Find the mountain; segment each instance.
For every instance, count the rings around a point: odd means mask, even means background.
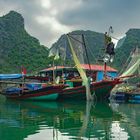
[[[77,30],[78,31],[74,31],[70,33],[68,33],[74,37],[79,38],[78,36],[83,35],[84,35],[85,45],[86,43],[87,52],[90,62],[90,63],[94,63],[96,62],[97,64],[97,60],[102,53],[104,46],[104,34],[102,33],[98,33],[93,31],[89,31]],[[71,63],[71,59],[69,59],[71,53],[70,50],[69,44],[67,38],[67,36],[66,35],[62,35],[58,40],[58,41],[53,44],[51,48],[51,52],[54,53],[57,51],[55,50],[59,50],[60,56],[62,56],[62,58],[65,54],[66,56],[66,62],[68,62],[70,60]],[[85,63],[89,63],[87,61],[87,57],[85,56]],[[79,41],[74,41],[77,42]],[[85,53],[83,54],[85,55]]]
[[[40,41],[28,34],[24,27],[24,20],[21,14],[18,13],[14,11],[10,11],[7,15],[0,17],[0,69],[0,73],[19,73],[20,71],[21,66],[23,66],[28,69],[26,70],[29,72],[37,71],[48,66],[51,62],[52,64],[53,59],[48,58],[48,54],[49,50],[48,48],[42,45],[41,46],[39,42]],[[115,50],[116,53],[114,62],[110,65],[119,70],[121,70],[125,63],[131,52],[136,46],[140,46],[140,29],[131,29],[126,32],[126,36],[119,41],[116,49]],[[85,41],[87,49],[87,53],[91,64],[97,64],[99,58],[103,57],[105,49],[104,40],[104,35],[105,34],[92,31],[88,31],[78,30],[70,33],[70,34],[79,35],[83,34],[84,36]],[[70,53],[70,49],[66,38],[66,35],[62,35],[52,46],[50,50],[55,52],[59,47],[59,52],[61,56],[65,57],[65,54],[67,59],[66,63],[71,63],[72,61]],[[62,61],[60,60],[61,61],[57,61],[58,65],[60,65]],[[64,54],[65,46],[67,51]],[[87,62],[86,58],[85,59]]]
[[[130,29],[126,32],[126,36],[117,43],[120,44],[118,43],[122,44],[120,46],[116,48],[116,53],[113,65],[115,67],[119,70],[121,70],[125,65],[127,60],[131,55],[132,51],[136,48],[134,47],[139,47],[140,49],[140,29]]]
[[[126,63],[127,59],[130,55],[130,54],[134,49],[136,46],[140,47],[140,29],[131,29],[126,32],[126,36],[119,40],[118,43],[117,48],[116,46],[115,53],[116,51],[114,62],[109,64],[109,65],[114,67],[115,68],[119,70],[121,70],[123,65]],[[105,34],[92,31],[74,31],[69,34],[77,35],[75,34],[81,35],[83,34],[85,38],[85,42],[87,47],[88,54],[90,62],[91,63],[95,64],[99,63],[98,60],[99,59],[102,57],[103,57],[105,51],[104,46],[105,48],[104,41],[104,35]],[[65,40],[67,40],[66,35],[62,35],[58,40],[57,42],[53,44],[51,48],[52,52],[55,52],[59,47],[59,49],[61,53],[63,49],[64,51],[64,47],[67,46],[67,48],[68,52],[65,54],[69,55],[70,51],[69,49],[69,45],[66,43],[64,42],[68,42]],[[62,57],[64,54],[63,52]]]
[[[14,11],[10,11],[8,14],[1,17],[0,18],[0,64],[0,73],[18,73],[22,70],[20,70],[21,66],[23,66],[28,69],[27,70],[28,72],[35,71],[39,70],[45,66],[49,63],[47,59],[48,53],[48,48],[42,45],[40,45],[39,40],[29,35],[26,31],[24,27],[24,20],[21,14],[18,13]]]

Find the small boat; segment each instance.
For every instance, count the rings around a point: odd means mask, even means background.
[[[19,74],[1,74],[0,76],[1,84],[7,84],[9,86],[10,84],[10,87],[4,87],[6,88],[2,90],[2,94],[8,98],[8,99],[29,100],[55,100],[59,97],[57,96],[63,91],[61,90],[67,86],[64,84],[51,84],[32,82],[25,82],[25,78],[23,82],[23,77],[24,79],[25,75]]]
[[[119,101],[128,102],[130,96],[131,95],[125,92],[116,92],[113,97],[114,100]]]
[[[5,97],[9,99],[28,100],[55,100],[57,99],[59,94],[61,93],[63,88],[65,88],[65,85],[52,85],[44,87],[43,87],[32,90],[30,90],[27,88],[16,88],[18,87],[7,88],[3,93],[3,95],[7,96]]]
[[[134,102],[132,103],[139,102],[140,102],[140,92],[136,91],[130,91],[132,92],[124,91],[118,91],[114,94],[113,99],[117,101],[132,102],[130,103]]]

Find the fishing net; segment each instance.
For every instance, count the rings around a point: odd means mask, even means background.
[[[67,35],[68,41],[71,51],[73,58],[74,61],[77,69],[81,77],[86,88],[86,92],[87,100],[91,100],[92,98],[90,90],[90,83],[88,79],[88,77],[87,77],[85,72],[81,66],[81,64],[84,64],[84,57],[85,51],[84,46],[85,48],[83,41],[83,37],[80,35]]]
[[[131,52],[131,60],[124,71],[123,72],[120,76],[121,77],[125,77],[125,76],[127,77],[122,79],[124,80],[127,80],[133,77],[130,76],[129,78],[129,75],[132,75],[137,73],[140,74],[139,71],[140,73],[140,48],[136,48],[133,52],[132,54]],[[118,85],[113,88],[112,93],[112,94],[117,92],[121,87],[125,87],[123,86],[127,84],[120,84],[122,85]]]
[[[80,37],[82,36],[77,36],[79,35],[72,37],[74,36],[67,36],[68,38],[68,40],[71,51],[73,58],[74,63],[75,61],[75,65],[78,71],[81,75],[82,78],[85,82],[87,79],[87,77],[85,71],[82,69],[81,64],[84,64],[84,60],[83,53],[84,53],[82,45],[80,42],[81,42],[81,38]],[[79,41],[76,41],[77,40]]]
[[[139,68],[140,70],[140,48],[136,48],[132,54],[131,55],[131,60],[128,65],[124,71],[121,75],[121,76],[119,77],[124,76],[135,74],[135,73],[140,71]]]
[[[57,60],[61,58],[63,60],[67,59],[66,58],[67,48],[66,50],[67,43],[66,45],[66,40],[62,39],[60,40],[59,40],[58,44],[59,45],[55,44],[53,46],[49,51],[49,53],[48,57],[54,57],[54,60]]]

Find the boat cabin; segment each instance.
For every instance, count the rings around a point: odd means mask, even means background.
[[[55,79],[56,83],[58,79],[58,81],[65,80],[66,84],[67,84],[71,87],[74,87],[79,86],[83,84],[81,79],[80,76],[80,75],[75,67],[70,67],[58,66],[54,66],[56,67],[52,67],[44,69],[39,72],[39,75],[42,77],[48,77],[49,81],[53,81]],[[93,65],[85,64],[81,64],[81,66],[86,72],[87,77],[90,77],[90,80],[93,82],[95,82],[103,80],[104,76],[104,66],[102,65]],[[117,70],[113,68],[109,67],[111,66],[106,66],[106,73],[107,77],[112,78],[118,77],[117,76]]]

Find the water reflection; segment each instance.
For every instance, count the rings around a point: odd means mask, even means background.
[[[97,103],[96,105],[91,102],[49,102],[43,103],[45,102],[23,102],[7,101],[0,104],[0,139],[7,140],[20,140],[24,139],[29,140],[39,140],[37,139],[46,140],[53,140],[84,139],[101,139],[106,140],[113,139],[117,140],[118,139],[136,139],[140,136],[138,132],[140,128],[140,114],[138,111],[139,108],[138,105],[126,104],[117,105],[117,110],[113,111],[112,107],[107,103]]]

